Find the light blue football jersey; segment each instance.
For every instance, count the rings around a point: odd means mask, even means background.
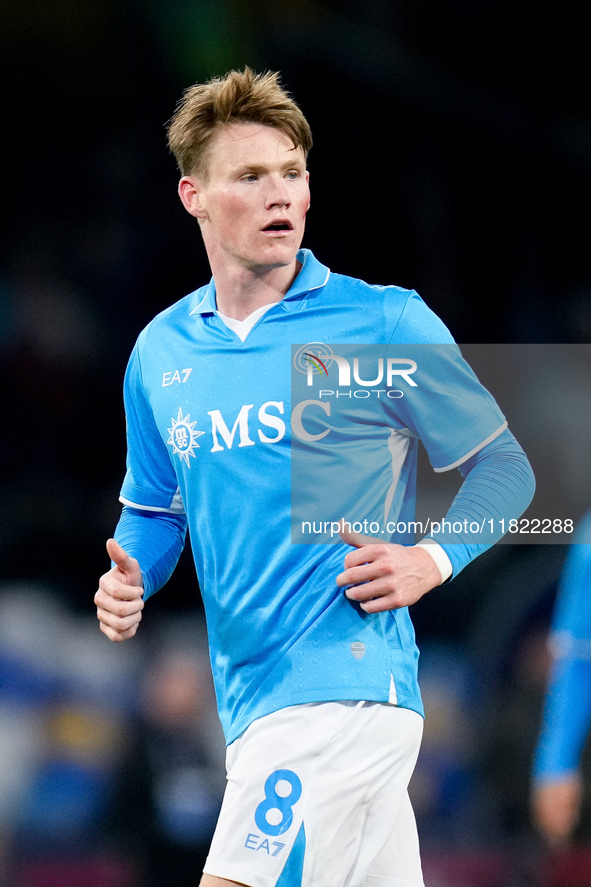
[[[364,514],[414,515],[416,449],[420,437],[436,470],[455,466],[501,431],[507,424],[493,399],[469,370],[447,329],[415,292],[393,286],[375,286],[330,272],[306,249],[297,254],[303,267],[285,298],[265,312],[243,342],[217,315],[214,281],[159,314],[140,335],[126,373],[125,396],[128,433],[128,468],[121,495],[122,501],[139,509],[185,511],[206,614],[213,672],[221,721],[228,743],[238,737],[254,719],[293,704],[348,699],[391,702],[423,713],[417,679],[418,653],[408,609],[368,615],[334,583],[348,548],[344,545],[292,543],[291,459],[292,381],[298,404],[305,375],[292,372],[295,351],[311,342],[353,347],[368,345],[442,344],[430,357],[428,375],[438,395],[379,402],[369,414],[350,401],[348,411],[339,413],[341,450],[345,428],[357,423],[364,433],[355,434],[358,461],[376,467],[360,476],[360,507]],[[303,420],[309,433],[316,420],[312,411]]]

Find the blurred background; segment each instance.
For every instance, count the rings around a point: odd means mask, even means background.
[[[184,556],[169,586],[151,601],[136,640],[113,646],[98,632],[92,601],[98,577],[108,566],[104,545],[117,520],[125,454],[121,384],[135,336],[154,314],[210,277],[196,226],[176,196],[177,171],[165,143],[165,126],[184,87],[234,67],[276,68],[311,122],[315,143],[309,162],[313,200],[304,244],[333,269],[375,282],[416,288],[462,343],[591,343],[591,291],[587,220],[591,183],[588,45],[583,6],[567,3],[550,7],[497,0],[289,0],[274,4],[257,0],[0,0],[4,175],[0,213],[0,363],[3,427],[0,473],[0,884],[4,887],[155,887],[196,883],[223,787],[223,756],[209,678],[200,600],[190,556]],[[428,718],[424,746],[413,785],[428,887],[590,884],[586,831],[567,859],[551,858],[532,828],[528,811],[529,770],[548,665],[545,641],[566,546],[499,546],[414,608]],[[591,506],[587,352],[579,377],[566,392],[556,373],[540,388],[530,379],[531,405],[547,409],[550,462]]]

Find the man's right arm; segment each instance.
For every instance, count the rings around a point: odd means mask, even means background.
[[[111,569],[100,578],[99,587],[94,599],[101,630],[111,641],[118,642],[133,637],[137,630],[144,605],[142,576],[138,561],[126,553],[114,539],[108,539],[107,544],[107,551],[114,565]]]
[[[115,533],[115,538],[107,541],[107,550],[112,562],[112,568],[101,577],[95,599],[101,629],[112,641],[121,641],[134,636],[140,621],[145,599],[158,590],[168,581],[178,561],[184,545],[187,523],[185,515],[162,512],[147,511],[125,506]]]

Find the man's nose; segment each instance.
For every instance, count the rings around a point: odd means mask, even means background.
[[[270,178],[268,193],[267,191],[266,204],[267,208],[271,208],[275,206],[289,206],[291,202],[290,194],[285,181],[282,176]]]

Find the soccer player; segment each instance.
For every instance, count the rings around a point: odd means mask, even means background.
[[[546,695],[544,718],[535,754],[532,805],[534,821],[550,845],[556,847],[564,846],[571,840],[580,816],[583,794],[583,785],[580,770],[581,756],[591,723],[591,512],[587,512],[579,526],[562,573],[550,639],[553,658],[553,665]]]
[[[312,143],[308,122],[273,73],[258,75],[247,69],[187,89],[169,125],[169,143],[181,171],[179,194],[185,210],[197,219],[212,271],[211,281],[157,316],[139,336],[124,381],[129,459],[121,494],[124,509],[113,540],[106,544],[113,566],[102,578],[95,598],[101,629],[113,642],[133,637],[146,599],[167,581],[179,557],[188,524],[205,611],[219,711],[227,742],[228,784],[201,886],[313,887],[419,887],[422,878],[416,828],[407,789],[420,744],[423,712],[417,680],[418,652],[407,607],[457,573],[488,544],[461,529],[470,523],[497,528],[497,520],[518,517],[534,493],[531,469],[497,405],[466,366],[448,330],[413,290],[373,285],[331,272],[301,245],[310,198],[307,156]],[[398,524],[413,511],[417,444],[422,438],[435,470],[460,469],[464,482],[447,515],[454,527],[442,545],[431,537],[414,546],[407,536],[363,538],[344,522],[337,544],[291,544],[291,441],[320,450],[326,434],[333,464],[346,466],[338,475],[355,498],[364,519],[378,513]],[[339,398],[343,411],[312,397],[293,406],[290,399],[291,345],[301,345],[314,370],[345,359],[329,351],[328,344],[437,345],[417,370],[416,396],[399,398],[384,384],[363,413],[358,399]],[[355,196],[363,187],[359,174],[351,170],[352,221],[359,210]]]

